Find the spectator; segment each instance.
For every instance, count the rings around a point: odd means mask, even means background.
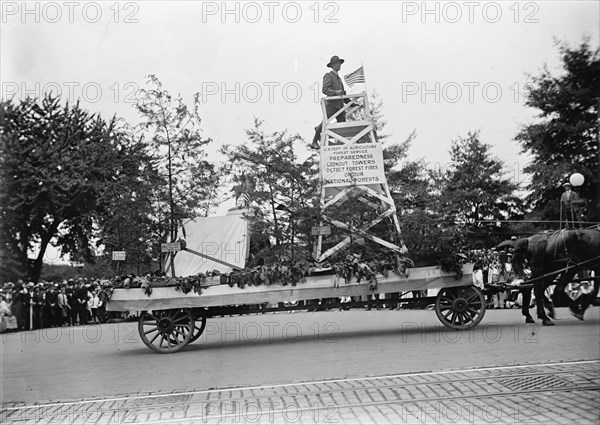
[[[98,314],[98,310],[102,304],[102,302],[99,297],[97,292],[94,288],[91,293],[88,302],[88,307],[91,312],[91,321],[95,324],[99,324],[100,322]]]
[[[23,316],[23,306],[25,297],[24,293],[25,289],[24,289],[22,280],[18,280],[13,292],[12,299],[12,306],[11,306],[14,317],[15,316],[17,323],[17,330],[24,329]]]
[[[17,328],[16,318],[12,314],[10,306],[5,296],[4,290],[0,289],[0,325],[0,332],[16,330]]]
[[[78,284],[77,294],[76,296],[78,301],[79,315],[79,320],[80,324],[85,325],[88,323],[88,306],[89,292],[88,292],[89,285],[85,285],[88,287],[84,287],[83,283],[83,279],[79,279]]]
[[[58,295],[58,317],[59,325],[63,326],[69,322],[70,312],[70,306],[68,296],[66,292],[66,286],[60,286],[60,291]]]
[[[491,259],[490,263],[488,267],[488,277],[487,284],[496,284],[500,281],[501,269],[502,267],[500,263],[498,251],[492,251],[491,255]],[[496,293],[491,296],[491,301],[492,303],[491,308],[499,308],[500,298],[500,293]]]
[[[0,316],[8,315],[12,315],[12,313],[9,305],[6,300],[6,299],[2,290],[1,289],[2,293],[0,296]]]
[[[53,284],[50,281],[45,296],[45,315],[46,323],[48,327],[54,327],[58,326],[57,314],[58,302],[58,294]]]
[[[101,323],[105,323],[106,321],[107,314],[106,313],[106,302],[108,301],[109,297],[108,293],[104,290],[104,289],[110,285],[110,281],[104,281],[101,285],[101,289],[99,289],[99,291],[98,295],[100,299],[101,304],[98,310],[98,315]]]
[[[12,304],[12,297],[14,289],[14,285],[12,282],[8,282],[3,285],[4,294],[6,302],[10,305]]]
[[[42,291],[43,283],[38,283],[35,287],[32,295],[31,302],[33,310],[33,329],[39,329],[43,328],[43,309],[45,300],[44,299],[44,292]]]
[[[69,320],[71,325],[77,325],[79,318],[79,302],[77,296],[77,289],[73,280],[69,280],[67,284],[67,294],[69,302],[70,308],[70,316]]]

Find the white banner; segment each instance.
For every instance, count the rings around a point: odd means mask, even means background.
[[[244,268],[248,252],[248,224],[242,215],[229,215],[225,216],[198,218],[184,223],[186,247],[188,250],[195,251],[242,269]],[[226,273],[230,272],[233,268],[195,254],[189,251],[178,251],[174,259],[176,276],[182,277],[195,275],[201,272],[216,270]],[[169,261],[164,269],[170,270]]]
[[[386,182],[384,171],[382,147],[380,143],[357,144],[334,146],[325,146],[320,151],[320,161],[324,187],[376,184],[385,184]]]

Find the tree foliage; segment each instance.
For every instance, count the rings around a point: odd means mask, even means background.
[[[158,242],[177,239],[177,232],[183,220],[200,215],[206,216],[218,202],[219,169],[216,165],[209,162],[205,148],[212,140],[202,136],[201,121],[199,114],[200,103],[198,93],[194,97],[192,109],[187,106],[180,95],[173,97],[163,86],[159,79],[153,75],[148,75],[149,88],[140,90],[134,105],[143,120],[136,128],[137,134],[151,149],[156,159],[161,181],[154,188],[154,210]]]
[[[299,162],[295,150],[295,146],[301,138],[297,135],[290,135],[285,130],[267,134],[263,128],[263,121],[255,119],[254,127],[246,131],[248,142],[236,146],[224,145],[221,152],[226,155],[232,166],[233,180],[238,183],[245,182],[244,191],[252,203],[259,207],[261,220],[255,220],[253,237],[266,234],[271,235],[274,241],[275,249],[269,249],[270,254],[275,257],[308,257],[313,243],[309,232],[318,219],[318,209],[317,198],[318,190],[317,167],[314,154],[303,162]]]
[[[491,146],[480,141],[479,132],[469,132],[466,138],[460,137],[452,143],[450,154],[451,162],[448,170],[443,170],[439,176],[442,189],[439,194],[440,198],[440,212],[449,219],[459,223],[474,224],[481,220],[506,220],[520,213],[520,201],[514,194],[517,188],[516,184],[508,178],[503,177],[505,173],[503,162],[497,158],[493,157],[490,151]]]
[[[114,213],[114,197],[117,192],[143,205],[145,200],[124,182],[146,181],[149,158],[143,146],[127,137],[114,118],[108,122],[80,108],[79,104],[62,106],[58,98],[48,96],[40,101],[29,98],[19,103],[2,101],[2,140],[0,156],[2,175],[0,194],[1,231],[4,257],[12,258],[18,269],[2,270],[13,277],[17,274],[37,282],[42,268],[44,255],[49,244],[55,245],[65,254],[71,254],[72,259],[93,261],[94,254],[93,241],[97,234],[99,218]],[[38,250],[37,256],[30,260],[34,249]]]
[[[531,161],[523,171],[531,174],[529,202],[540,218],[555,220],[559,218],[559,201],[562,190],[561,186],[571,174],[577,172],[583,174],[586,180],[585,184],[579,189],[582,197],[588,198],[588,219],[600,221],[600,143],[599,134],[600,82],[600,49],[592,50],[585,40],[578,47],[572,48],[565,44],[559,46],[563,69],[560,75],[553,75],[545,65],[539,75],[531,77],[527,92],[526,105],[539,111],[538,119],[535,123],[523,125],[515,139],[521,144],[523,152],[531,156]]]

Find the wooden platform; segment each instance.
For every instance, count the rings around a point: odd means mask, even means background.
[[[463,277],[456,279],[454,273],[444,273],[437,267],[412,268],[408,277],[401,277],[392,273],[386,278],[382,276],[378,277],[377,291],[370,291],[368,282],[357,283],[353,281],[347,284],[333,275],[309,276],[304,283],[299,283],[295,286],[277,284],[246,287],[242,289],[236,286],[222,285],[209,286],[199,295],[192,291],[187,294],[177,291],[172,287],[154,287],[151,296],[145,295],[142,288],[122,289],[115,289],[105,308],[109,311],[132,311],[221,306],[230,305],[257,304],[268,302],[272,303],[295,300],[305,300],[346,296],[366,296],[372,294],[402,292],[416,290],[425,290],[468,285],[472,285],[472,264],[463,265]]]

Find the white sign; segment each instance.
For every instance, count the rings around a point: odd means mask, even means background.
[[[181,244],[180,242],[177,242],[173,243],[165,243],[161,244],[161,252],[177,252],[181,250]]]
[[[112,254],[112,259],[115,261],[125,261],[126,257],[126,251],[113,251]]]
[[[330,235],[331,233],[331,226],[327,225],[328,226],[313,226],[311,229],[311,233],[313,236],[324,235]]]
[[[356,144],[333,146],[325,146],[320,151],[320,163],[324,187],[329,187],[374,184],[385,184],[386,182],[384,171],[382,147],[380,143]]]

